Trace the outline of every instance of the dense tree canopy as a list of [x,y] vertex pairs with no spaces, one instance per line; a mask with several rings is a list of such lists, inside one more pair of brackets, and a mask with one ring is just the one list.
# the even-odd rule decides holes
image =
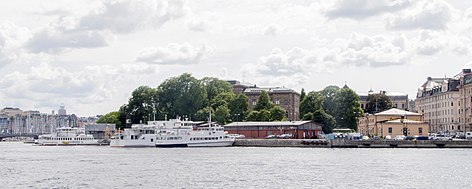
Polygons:
[[132,92],[132,96],[129,100],[125,110],[124,110],[126,115],[130,117],[127,118],[130,119],[132,124],[142,123],[146,123],[153,119],[154,112],[157,102],[156,89],[151,88],[147,86],[140,86]]
[[342,88],[337,91],[334,98],[335,104],[335,110],[334,115],[336,122],[338,128],[348,128],[352,129],[357,130],[358,119],[363,113],[362,109],[361,109],[358,101],[359,99],[358,95],[352,90],[348,88]]
[[[177,77],[173,77],[164,81],[164,82],[157,87],[158,102],[159,111],[163,114],[167,115],[168,118],[174,118],[178,116],[184,116],[194,117],[196,112],[203,107],[207,97],[204,86],[201,81],[195,78],[191,74],[185,73]],[[159,117],[162,118],[162,115]]]
[[327,113],[332,115],[335,111],[335,102],[334,100],[336,92],[340,89],[338,86],[335,86],[331,85],[326,87],[321,91],[321,93],[324,99],[323,104],[323,108],[325,111]]
[[116,124],[117,129],[122,127],[122,123],[119,118],[120,116],[120,112],[118,111],[112,111],[114,112],[107,113],[107,114],[100,117],[96,122],[97,123],[103,123]]
[[305,98],[301,101],[300,106],[300,114],[302,119],[305,114],[312,112],[312,113],[318,110],[322,109],[323,101],[324,100],[322,95],[320,92],[316,92],[312,91],[307,94]]
[[382,93],[377,93],[379,94],[369,94],[367,98],[366,111],[368,113],[372,114],[384,111],[389,109],[392,108],[392,103],[389,97],[386,95]]

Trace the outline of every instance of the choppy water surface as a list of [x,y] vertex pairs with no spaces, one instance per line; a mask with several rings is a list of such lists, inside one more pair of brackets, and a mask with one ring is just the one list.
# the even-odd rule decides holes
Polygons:
[[218,148],[172,148],[168,149],[152,148],[112,148],[104,146],[81,146],[51,147],[33,146],[29,144],[0,142],[0,187],[5,188],[354,188],[472,188],[472,149],[321,149],[299,148],[242,148],[238,147]]

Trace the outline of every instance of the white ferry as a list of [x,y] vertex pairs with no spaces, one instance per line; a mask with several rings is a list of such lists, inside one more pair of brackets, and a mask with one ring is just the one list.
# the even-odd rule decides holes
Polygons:
[[156,147],[219,147],[232,146],[236,138],[230,136],[226,134],[223,127],[219,126],[212,126],[210,123],[208,127],[201,127],[196,130],[194,130],[192,126],[187,126],[179,122],[175,122],[173,126],[166,128],[165,132],[161,132],[158,136],[157,134]]
[[89,135],[85,134],[85,130],[82,128],[78,129],[80,128],[62,127],[64,128],[57,128],[56,131],[51,134],[47,135],[40,135],[35,143],[39,145],[49,146],[68,145],[100,145],[99,141],[96,139],[91,135]]
[[110,145],[112,147],[155,147],[156,138],[158,131],[154,125],[136,124],[135,124],[129,129],[125,129],[123,133],[118,133],[114,136],[111,138]]

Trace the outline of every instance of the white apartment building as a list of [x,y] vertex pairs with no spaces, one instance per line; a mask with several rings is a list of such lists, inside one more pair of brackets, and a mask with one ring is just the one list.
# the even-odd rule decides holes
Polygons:
[[460,74],[453,78],[434,78],[428,77],[426,82],[418,88],[417,99],[416,97],[415,103],[416,109],[418,113],[423,114],[424,118],[424,121],[429,123],[430,128],[429,130],[433,133],[453,133],[464,130],[463,122],[461,128],[461,122],[465,121],[460,118],[461,105],[460,101],[461,97],[459,89],[460,87]]

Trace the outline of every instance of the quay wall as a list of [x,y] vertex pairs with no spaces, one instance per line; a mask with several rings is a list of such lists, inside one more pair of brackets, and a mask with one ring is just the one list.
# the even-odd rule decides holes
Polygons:
[[420,140],[416,141],[412,140],[335,140],[313,139],[236,139],[236,140],[233,146],[252,147],[300,147],[323,148],[472,148],[472,140],[457,140],[450,141],[428,140]]

